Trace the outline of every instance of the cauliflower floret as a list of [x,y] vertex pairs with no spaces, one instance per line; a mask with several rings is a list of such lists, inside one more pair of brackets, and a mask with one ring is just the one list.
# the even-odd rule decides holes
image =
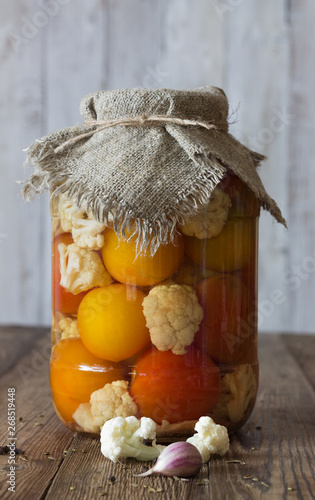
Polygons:
[[60,194],[58,201],[58,212],[62,229],[66,232],[70,232],[72,229],[74,219],[83,219],[85,215],[85,211],[80,211],[74,204],[73,200],[69,199],[66,194]]
[[173,354],[182,355],[186,353],[185,347],[190,345],[194,341],[194,336],[198,329],[203,317],[203,310],[198,301],[197,296],[192,286],[169,283],[155,286],[143,300],[143,310],[146,320],[146,324],[150,333],[151,341],[159,350],[163,351],[172,350]]
[[[81,404],[73,415],[74,420],[82,427],[85,432],[90,432],[99,433],[101,428],[106,421],[118,416],[122,417],[133,416],[138,413],[138,409],[128,391],[128,382],[124,380],[120,380],[108,383],[102,388],[93,392],[90,397],[90,402],[88,403]],[[93,431],[88,429],[94,429]]]
[[91,210],[87,212],[78,210],[72,199],[71,201],[65,194],[62,194],[52,199],[51,208],[53,220],[58,235],[61,231],[72,232],[72,236],[75,243],[82,248],[87,248],[95,250],[101,249],[104,244],[104,237],[102,233],[107,226],[95,220]]
[[104,422],[114,417],[120,416],[121,417],[133,416],[137,414],[138,410],[137,406],[128,392],[128,382],[123,380],[119,380],[106,384],[103,388],[93,392],[90,399],[91,407],[91,412],[95,419],[96,419],[100,426],[104,424]]
[[229,439],[226,427],[216,424],[209,416],[202,416],[195,426],[196,434],[186,440],[195,446],[199,451],[202,457],[203,462],[207,462],[210,458],[210,454],[218,454],[223,455],[229,450]]
[[60,285],[75,295],[95,287],[101,287],[111,284],[112,278],[106,270],[99,255],[95,251],[81,248],[76,244],[67,245],[63,243],[58,244],[58,249],[60,256],[60,266],[61,278]]
[[257,389],[257,384],[255,375],[253,369],[249,364],[238,366],[233,372],[225,375],[222,380],[221,389],[221,394],[217,404],[214,410],[214,414],[223,419],[227,419],[233,422],[239,422],[244,415],[252,400],[255,400]]
[[79,247],[84,248],[88,248],[92,250],[97,250],[101,249],[104,245],[104,235],[102,234],[106,226],[93,219],[74,219],[73,222],[72,232],[72,236],[74,241]]
[[[101,451],[104,456],[116,463],[120,457],[133,457],[141,461],[150,461],[159,456],[164,447],[156,445],[155,438],[156,424],[151,418],[142,417],[140,422],[134,415],[126,418],[118,417],[114,418],[106,422],[101,431]],[[148,446],[143,443],[144,438],[152,440],[152,445]]]
[[92,414],[91,413],[91,403],[84,403],[79,405],[73,416],[74,419],[84,432],[96,434],[100,434],[100,426],[96,423]]
[[188,236],[194,236],[200,239],[208,239],[217,236],[222,230],[227,219],[231,202],[230,197],[217,187],[212,193],[208,205],[199,205],[197,213],[187,218],[184,225],[180,226],[181,231]]
[[78,328],[78,324],[77,320],[67,317],[65,317],[59,321],[58,326],[61,332],[61,341],[62,339],[73,338],[80,338],[80,336]]

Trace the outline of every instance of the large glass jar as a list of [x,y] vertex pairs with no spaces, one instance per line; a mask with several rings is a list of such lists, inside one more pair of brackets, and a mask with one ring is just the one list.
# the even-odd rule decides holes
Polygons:
[[231,431],[238,429],[248,418],[254,406],[258,384],[257,331],[257,245],[259,204],[251,190],[229,171],[215,190],[206,208],[200,208],[198,214],[176,228],[174,242],[164,242],[152,256],[149,248],[142,251],[133,225],[124,237],[114,230],[110,221],[103,225],[93,219],[91,213],[79,212],[65,195],[52,196],[51,208],[53,233],[52,256],[53,279],[52,302],[52,350],[50,376],[53,401],[59,417],[70,429],[98,434],[103,423],[111,417],[132,415],[151,417],[158,425],[158,437],[171,437],[192,434],[196,422],[201,416],[208,415]]

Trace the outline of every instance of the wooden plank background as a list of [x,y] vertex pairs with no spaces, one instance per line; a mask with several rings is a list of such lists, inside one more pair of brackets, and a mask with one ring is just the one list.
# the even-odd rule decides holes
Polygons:
[[50,227],[47,195],[25,205],[20,195],[20,186],[14,182],[27,176],[22,166],[25,155],[22,150],[37,138],[51,131],[77,123],[80,119],[79,102],[81,97],[94,90],[130,87],[168,87],[181,88],[208,85],[222,86],[228,95],[232,110],[237,110],[237,122],[231,128],[232,133],[248,145],[270,157],[261,169],[261,175],[268,191],[278,202],[288,222],[289,232],[276,224],[267,213],[262,215],[260,229],[260,292],[259,305],[261,330],[268,331],[314,332],[315,309],[312,302],[315,292],[315,230],[313,219],[315,204],[315,173],[313,167],[315,152],[315,101],[313,97],[315,77],[315,40],[314,36],[315,4],[312,0],[201,0],[81,0],[0,0],[0,101],[0,284],[0,324],[48,325],[50,320]]

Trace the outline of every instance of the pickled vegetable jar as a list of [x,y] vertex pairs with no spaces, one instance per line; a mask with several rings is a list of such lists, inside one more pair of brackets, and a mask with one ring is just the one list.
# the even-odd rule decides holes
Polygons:
[[52,196],[53,242],[52,246],[53,320],[52,334],[53,344],[50,368],[51,387],[55,408],[61,420],[72,430],[98,433],[105,421],[116,416],[150,416],[158,425],[158,434],[166,436],[190,434],[200,416],[208,415],[231,431],[240,427],[248,418],[254,406],[258,384],[257,333],[257,237],[259,204],[250,189],[229,171],[215,189],[206,205],[200,207],[195,215],[176,227],[174,240],[160,245],[153,256],[149,250],[139,251],[132,225],[125,235],[119,234],[109,220],[107,224],[98,223],[89,212],[79,211],[66,195]]
[[223,91],[215,86],[189,90],[159,89],[130,89],[96,92],[81,99],[82,124],[53,133],[36,141],[28,150],[27,162],[35,170],[23,187],[23,195],[26,200],[47,189],[51,191],[52,239],[52,352],[50,366],[51,387],[54,404],[59,417],[70,429],[97,434],[106,421],[117,416],[150,417],[157,423],[157,436],[168,438],[192,434],[197,420],[202,416],[209,416],[232,431],[244,424],[253,409],[258,386],[257,337],[257,241],[259,212],[261,207],[267,210],[281,223],[286,224],[280,210],[266,192],[257,172],[263,156],[248,149],[228,133],[228,101]]

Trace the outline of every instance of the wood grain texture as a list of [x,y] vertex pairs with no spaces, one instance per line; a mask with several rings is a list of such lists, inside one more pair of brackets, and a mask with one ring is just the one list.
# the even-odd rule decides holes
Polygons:
[[[262,2],[247,1],[236,3],[234,8],[226,12],[226,51],[228,56],[224,86],[230,99],[232,108],[239,109],[237,113],[238,122],[230,128],[236,136],[250,148],[263,154],[270,158],[258,169],[268,193],[278,201],[285,218],[288,214],[287,203],[288,135],[289,123],[280,118],[288,112],[288,90],[287,85],[289,70],[289,39],[286,12],[286,2],[269,0]],[[278,224],[271,220],[270,215],[262,211],[260,219],[259,263],[259,299],[261,304],[259,322],[261,329],[286,331],[290,328],[288,320],[288,299],[281,304],[273,304],[273,292],[278,287],[286,297],[287,290],[283,280],[288,264],[288,250],[290,233]]]
[[0,81],[0,176],[0,282],[4,284],[0,292],[0,324],[48,325],[50,321],[50,226],[47,194],[25,206],[20,195],[20,187],[14,181],[25,177],[22,166],[25,155],[22,150],[39,137],[54,130],[80,122],[79,103],[82,96],[99,89],[134,87],[195,87],[203,85],[218,85],[225,89],[230,101],[232,112],[240,104],[237,123],[231,126],[231,132],[248,145],[270,157],[259,171],[267,189],[279,204],[288,222],[288,232],[263,213],[260,225],[260,327],[265,331],[313,332],[315,312],[311,302],[315,291],[315,233],[313,221],[315,176],[313,167],[315,114],[313,92],[315,73],[315,46],[312,21],[315,13],[313,0],[291,1],[287,0],[256,2],[249,0],[195,0],[193,8],[189,0],[75,0],[61,3],[57,0],[16,0],[12,2],[0,0],[0,61],[3,76]]
[[[228,454],[223,457],[212,457],[209,463],[205,464],[197,477],[186,482],[163,477],[134,478],[133,474],[140,473],[144,464],[129,459],[125,464],[114,464],[101,455],[98,440],[85,435],[72,434],[59,422],[52,407],[48,382],[48,358],[50,347],[49,334],[42,336],[42,330],[18,329],[0,328],[0,344],[5,352],[10,352],[10,344],[15,345],[16,358],[9,370],[1,375],[0,394],[0,445],[7,444],[6,400],[8,387],[16,387],[17,419],[17,446],[25,451],[23,458],[17,458],[16,477],[16,498],[26,500],[35,498],[40,500],[61,498],[74,499],[80,498],[89,499],[101,498],[135,500],[153,495],[168,500],[176,498],[187,500],[213,498],[220,500],[231,499],[314,499],[315,469],[314,415],[315,399],[313,366],[309,361],[315,354],[314,336],[263,335],[260,340],[260,356],[261,370],[260,387],[254,412],[248,423],[242,429],[231,436],[231,445]],[[7,456],[3,454],[0,458],[0,497],[6,500],[13,494],[7,491],[6,474],[8,469]],[[19,345],[23,347],[25,355],[21,358]],[[109,480],[113,475],[116,481]]]
[[315,390],[315,372],[314,355],[315,341],[313,336],[299,335],[300,336],[292,335],[283,335],[282,337],[287,349],[294,358],[304,373],[309,382]]
[[163,12],[163,26],[160,67],[164,72],[164,79],[157,87],[190,88],[209,85],[222,86],[225,64],[224,41],[224,24],[218,20],[215,3],[204,0],[197,0],[192,10],[189,0],[172,0],[167,3]]
[[[14,182],[24,176],[22,167],[25,155],[22,150],[32,142],[35,136],[43,134],[42,119],[43,115],[42,90],[41,40],[39,35],[35,36],[26,28],[27,22],[38,9],[36,1],[26,3],[20,1],[14,4],[2,2],[0,7],[5,14],[2,18],[0,59],[3,77],[0,82],[1,107],[0,118],[3,127],[0,140],[1,152],[1,172],[0,197],[2,204],[0,212],[0,261],[0,282],[6,286],[2,288],[0,307],[0,319],[2,323],[11,322],[29,324],[46,322],[49,309],[49,298],[46,302],[45,297],[49,297],[49,281],[44,288],[41,281],[41,271],[47,261],[41,249],[41,232],[48,220],[42,217],[42,210],[47,202],[44,197],[26,208],[19,193],[21,187]],[[20,37],[23,41],[18,44],[15,37]],[[23,36],[24,29],[29,38]]]
[[[30,350],[32,346],[43,334],[47,330],[40,328],[35,328],[15,327],[9,326],[11,327],[1,327],[0,361],[0,375],[2,376],[8,371],[19,361],[21,357],[25,355],[25,350]],[[44,361],[46,365],[47,360],[47,356]]]
[[[315,198],[309,194],[314,192],[315,186],[314,166],[315,146],[314,138],[315,130],[315,101],[313,96],[315,73],[315,44],[312,19],[315,15],[315,4],[310,0],[304,0],[300,2],[292,2],[290,25],[290,50],[292,55],[290,69],[290,112],[295,115],[290,127],[289,163],[288,168],[289,192],[289,218],[291,225],[291,241],[296,243],[289,246],[289,256],[290,260],[289,273],[287,278],[290,282],[290,293],[289,297],[290,311],[290,321],[292,329],[296,329],[298,324],[301,331],[311,331],[314,320],[314,310],[312,298],[315,292],[315,234],[312,229],[314,225]],[[295,314],[298,310],[303,311],[302,315]],[[302,74],[306,76],[301,79]]]
[[[29,336],[30,341],[26,344],[21,331],[11,329],[11,339],[8,338],[8,329],[1,329],[1,348],[8,352],[13,340],[13,345],[20,344],[24,351],[24,356],[20,357],[20,349],[16,348],[16,359],[12,369],[1,377],[0,392],[0,414],[1,444],[8,444],[7,404],[8,388],[16,388],[16,447],[25,451],[25,456],[16,458],[16,477],[19,487],[16,494],[17,498],[40,499],[58,470],[62,457],[64,449],[68,447],[73,438],[72,432],[64,429],[58,419],[54,418],[50,395],[48,369],[49,363],[50,341],[49,335],[42,335],[42,329],[33,332],[33,339]],[[7,491],[6,476],[9,468],[7,456],[0,456],[0,484],[1,498],[10,498],[11,492]],[[49,459],[45,452],[49,452],[56,460]],[[25,334],[29,335],[30,331],[26,329]]]

